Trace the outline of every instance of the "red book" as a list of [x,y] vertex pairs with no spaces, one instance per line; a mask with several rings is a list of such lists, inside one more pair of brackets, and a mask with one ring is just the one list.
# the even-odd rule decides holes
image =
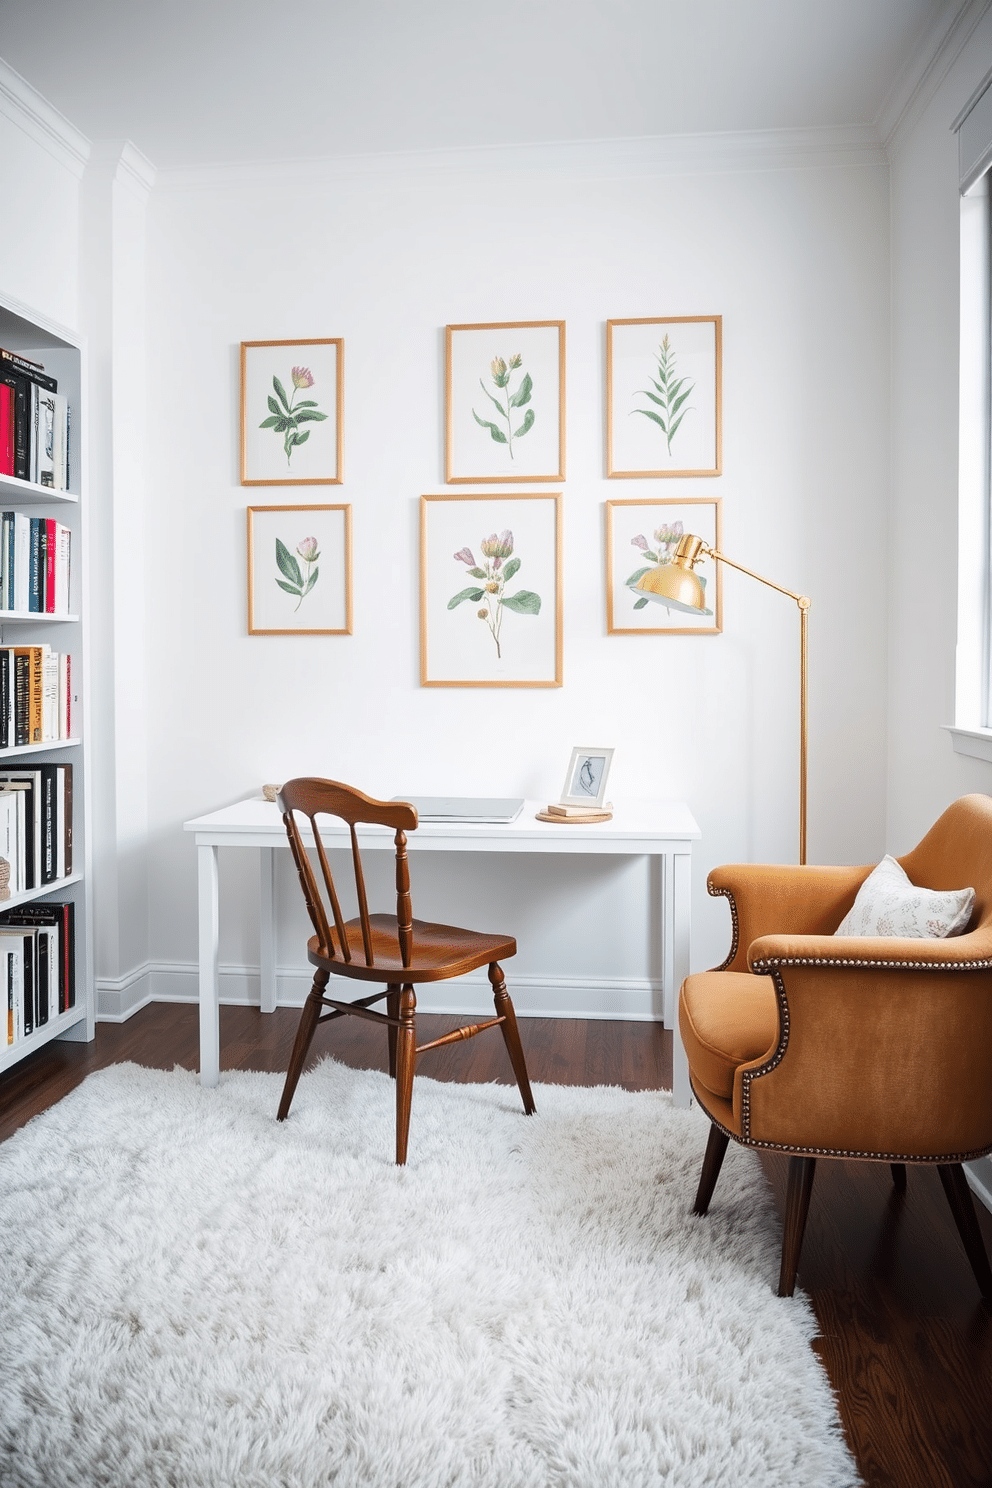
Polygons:
[[46,613],[55,613],[56,587],[56,561],[57,539],[56,530],[57,524],[54,518],[45,518],[46,541],[45,554],[46,565],[44,591]]
[[14,454],[15,404],[13,387],[6,383],[0,383],[0,475],[14,475]]

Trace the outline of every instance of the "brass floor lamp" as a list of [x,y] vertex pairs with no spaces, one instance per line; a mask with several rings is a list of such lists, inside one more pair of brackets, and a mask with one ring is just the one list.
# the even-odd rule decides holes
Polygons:
[[639,595],[683,612],[706,615],[713,613],[706,607],[704,587],[693,570],[696,563],[705,556],[727,564],[795,601],[799,609],[801,626],[800,671],[800,764],[799,863],[806,864],[807,780],[808,734],[807,725],[807,622],[811,601],[758,574],[709,546],[699,537],[687,533],[680,540],[670,561],[651,568],[629,587]]

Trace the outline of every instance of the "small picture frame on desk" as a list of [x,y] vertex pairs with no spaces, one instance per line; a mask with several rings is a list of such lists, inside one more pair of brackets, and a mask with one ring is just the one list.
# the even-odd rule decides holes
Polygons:
[[602,808],[605,801],[607,783],[614,751],[614,747],[595,747],[581,746],[573,748],[560,800],[561,805],[585,806],[591,809]]

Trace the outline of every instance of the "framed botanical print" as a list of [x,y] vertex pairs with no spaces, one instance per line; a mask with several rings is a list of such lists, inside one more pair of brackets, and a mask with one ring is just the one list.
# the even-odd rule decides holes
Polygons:
[[494,495],[426,495],[421,497],[421,685],[426,686],[470,687],[558,687],[562,681],[561,493],[511,493]]
[[559,321],[450,325],[445,328],[445,417],[446,483],[462,483],[563,481],[565,470],[565,324]]
[[606,502],[606,568],[607,630],[609,634],[716,634],[722,630],[722,565],[714,560],[698,560],[693,571],[704,587],[707,614],[696,614],[668,607],[664,602],[641,593],[634,586],[651,567],[670,564],[680,538],[687,533],[701,537],[708,547],[720,550],[722,505],[719,498],[686,497],[682,498],[620,500]]
[[342,338],[289,341],[241,342],[241,485],[342,484],[343,478],[343,342]]
[[718,476],[721,472],[722,316],[695,316],[607,321],[607,477]]
[[317,505],[313,506],[260,506],[247,508],[248,632],[253,635],[321,634],[352,634],[352,589],[351,506],[347,505]]

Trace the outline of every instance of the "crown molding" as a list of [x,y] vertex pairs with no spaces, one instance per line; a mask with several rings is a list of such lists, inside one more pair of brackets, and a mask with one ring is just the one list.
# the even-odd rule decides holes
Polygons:
[[898,150],[915,125],[982,20],[992,6],[992,0],[949,0],[930,27],[881,107],[875,121],[879,138],[890,156]]
[[79,179],[83,174],[90,155],[90,142],[4,61],[0,58],[0,113],[7,117]]
[[606,140],[574,141],[487,148],[466,148],[228,163],[156,171],[156,189],[167,192],[204,191],[320,179],[334,181],[369,179],[398,181],[431,176],[553,173],[560,177],[592,178],[643,177],[857,165],[884,166],[888,161],[875,127],[857,127],[715,133]]
[[150,161],[129,141],[101,141],[92,142],[89,164],[93,168],[103,168],[117,180],[144,195],[149,195],[155,184],[158,173]]

